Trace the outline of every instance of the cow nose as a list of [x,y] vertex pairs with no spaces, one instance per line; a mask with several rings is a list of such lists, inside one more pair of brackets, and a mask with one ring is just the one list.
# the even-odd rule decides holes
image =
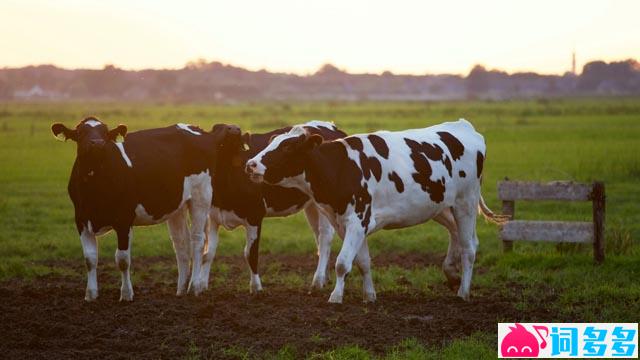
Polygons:
[[100,147],[104,145],[105,143],[106,142],[102,139],[93,139],[88,143],[93,147]]
[[252,161],[247,162],[245,169],[246,173],[250,174],[254,172],[253,171],[257,166],[257,165],[256,161],[252,160]]
[[240,134],[240,128],[237,126],[230,126],[228,132],[233,135],[237,135]]

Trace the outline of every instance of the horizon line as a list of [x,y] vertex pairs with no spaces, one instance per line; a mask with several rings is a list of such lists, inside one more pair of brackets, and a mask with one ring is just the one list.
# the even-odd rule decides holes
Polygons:
[[[216,63],[230,67],[238,68],[253,72],[266,72],[274,74],[294,75],[303,77],[308,76],[312,76],[326,66],[331,66],[346,74],[353,75],[382,75],[388,72],[393,75],[402,76],[437,76],[441,75],[460,76],[464,77],[469,75],[472,70],[477,66],[481,66],[488,71],[495,71],[507,73],[509,75],[528,73],[534,73],[539,75],[558,76],[562,76],[568,73],[572,73],[570,68],[563,72],[549,73],[544,73],[533,70],[525,70],[523,69],[510,71],[498,68],[491,67],[480,63],[472,65],[468,71],[464,72],[441,72],[443,73],[427,72],[420,73],[414,72],[395,72],[391,70],[372,71],[356,72],[330,62],[326,62],[318,66],[315,70],[306,72],[292,71],[291,72],[272,70],[266,67],[258,68],[231,63],[213,59],[199,58],[187,61],[182,67],[152,67],[154,66],[140,68],[136,67],[124,67],[111,63],[106,63],[101,67],[68,67],[52,63],[28,64],[19,66],[11,65],[4,65],[0,66],[0,70],[20,69],[30,67],[34,67],[51,66],[59,69],[71,71],[80,70],[102,70],[110,66],[125,71],[131,71],[135,72],[148,70],[157,71],[176,71],[186,69],[190,63],[195,63],[204,61],[204,64],[212,64]],[[631,61],[639,61],[631,56],[627,58],[607,61],[600,59],[591,59],[585,62],[581,69],[587,64],[598,61],[607,63]],[[583,73],[577,69],[575,74]]]

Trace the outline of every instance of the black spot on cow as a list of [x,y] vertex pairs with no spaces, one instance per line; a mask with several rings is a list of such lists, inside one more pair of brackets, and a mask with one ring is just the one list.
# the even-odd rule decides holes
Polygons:
[[452,165],[450,160],[448,156],[444,155],[443,163],[445,166],[448,172],[450,177],[452,177]]
[[381,163],[377,158],[373,157],[368,157],[364,152],[360,152],[359,157],[360,155],[360,162],[363,174],[367,180],[373,175],[378,182],[380,181],[382,173]]
[[389,148],[386,142],[383,138],[379,136],[374,134],[369,134],[368,138],[377,153],[385,159],[388,159],[389,153]]
[[[372,174],[378,182],[381,180],[382,172],[382,167],[379,159],[374,156],[368,156],[364,151],[363,141],[359,137],[353,136],[345,138],[345,142],[354,150],[356,150],[359,154],[360,165],[364,176],[367,181],[371,178]],[[387,157],[388,155],[388,147],[387,149]]]
[[479,151],[478,150],[476,158],[477,172],[477,177],[480,178],[482,174],[483,168],[484,159],[484,155]]
[[362,140],[358,137],[348,137],[344,139],[354,151],[355,150],[359,152],[362,152],[363,150],[363,145]]
[[464,152],[464,147],[462,143],[454,136],[448,132],[437,132],[440,138],[448,149],[454,161],[460,159]]
[[445,184],[444,178],[433,181],[430,179],[432,174],[432,169],[427,158],[436,161],[443,161],[443,150],[437,145],[429,144],[425,142],[419,143],[411,139],[405,138],[405,142],[411,151],[410,157],[413,161],[416,172],[412,176],[415,182],[419,184],[424,192],[428,192],[432,201],[439,203],[444,200]]
[[466,176],[466,175],[465,171],[461,170],[459,171],[459,175],[461,178],[465,178]]
[[404,190],[404,184],[402,180],[398,174],[394,171],[388,174],[388,176],[389,180],[393,182],[395,186],[398,193],[402,193]]

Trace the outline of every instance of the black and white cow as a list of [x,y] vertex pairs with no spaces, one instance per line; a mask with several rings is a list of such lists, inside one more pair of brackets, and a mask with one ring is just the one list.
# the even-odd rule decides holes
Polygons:
[[[306,217],[314,233],[318,250],[319,260],[311,287],[320,288],[326,284],[331,242],[334,234],[334,230],[327,218],[320,214],[315,204],[308,195],[297,189],[256,183],[252,182],[244,171],[244,166],[247,160],[265,148],[272,137],[288,132],[292,127],[286,127],[262,134],[228,134],[220,147],[218,158],[212,181],[213,187],[213,197],[207,246],[203,259],[202,271],[200,276],[201,288],[207,288],[211,264],[214,258],[218,241],[218,231],[220,226],[230,230],[243,225],[246,232],[246,245],[243,253],[251,269],[250,290],[253,293],[259,292],[262,288],[258,270],[258,255],[260,236],[263,218],[288,216],[304,209]],[[332,123],[321,121],[310,121],[300,126],[310,134],[316,134],[327,140],[332,140],[345,137],[345,133],[337,129]],[[221,124],[213,126],[213,133],[221,126],[226,126]],[[245,145],[249,146],[249,150],[244,150]]]
[[[177,295],[182,295],[187,289],[190,253],[194,255],[193,272],[199,274],[204,245],[205,227],[212,197],[211,174],[215,164],[218,143],[229,133],[240,133],[239,128],[231,126],[222,127],[211,133],[206,133],[195,127],[184,124],[129,133],[121,144],[115,141],[118,135],[124,136],[128,129],[121,125],[111,131],[95,117],[83,119],[73,130],[59,123],[51,125],[53,134],[61,140],[71,139],[77,143],[77,156],[73,166],[68,186],[68,191],[75,208],[75,221],[82,245],[88,272],[85,300],[92,301],[98,297],[97,273],[98,250],[96,237],[112,229],[116,231],[118,242],[115,261],[122,274],[121,300],[130,301],[134,298],[130,277],[132,227],[138,225],[149,225],[167,221],[176,253],[179,274]],[[190,235],[185,215],[188,207],[192,223]],[[200,290],[192,275],[190,286],[197,294]],[[190,251],[188,237],[192,243]]]
[[310,134],[304,127],[297,126],[285,134],[279,135],[262,151],[247,162],[246,171],[255,181],[297,188],[312,197],[344,240],[342,248],[336,262],[336,284],[329,301],[335,303],[342,303],[345,277],[351,270],[354,258],[363,275],[364,301],[374,301],[376,297],[370,270],[370,258],[366,236],[382,229],[401,228],[419,224],[452,211],[458,232],[450,245],[445,264],[454,265],[459,257],[462,267],[462,277],[458,293],[461,298],[468,299],[475,256],[478,243],[475,227],[478,211],[493,221],[501,221],[501,217],[493,214],[482,201],[480,186],[486,147],[483,138],[466,119],[425,128],[394,132],[382,131],[369,134],[355,135],[325,143],[320,135]]

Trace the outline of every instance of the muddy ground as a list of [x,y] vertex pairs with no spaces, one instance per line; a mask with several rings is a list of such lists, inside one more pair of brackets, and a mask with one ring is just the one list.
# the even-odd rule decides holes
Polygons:
[[[263,274],[264,294],[255,298],[248,294],[248,270],[242,257],[221,257],[216,260],[226,266],[226,280],[214,283],[207,293],[199,297],[188,296],[179,298],[175,296],[175,262],[173,258],[133,258],[135,300],[131,303],[118,303],[120,277],[112,262],[102,262],[99,266],[100,296],[96,302],[87,303],[83,300],[85,284],[83,261],[50,262],[45,265],[65,270],[68,275],[50,275],[28,280],[12,280],[0,284],[0,358],[27,358],[66,359],[73,357],[90,358],[181,358],[196,346],[204,357],[233,357],[230,348],[246,350],[255,355],[276,351],[286,345],[291,346],[298,356],[328,350],[341,345],[356,344],[376,353],[384,353],[404,339],[412,337],[428,345],[441,345],[477,331],[497,332],[497,321],[540,321],[557,318],[543,308],[520,311],[514,307],[519,295],[507,296],[477,287],[473,288],[471,301],[467,303],[459,299],[443,284],[427,294],[418,290],[411,292],[379,292],[376,304],[362,304],[360,289],[347,289],[344,304],[336,305],[326,303],[333,284],[319,293],[308,294],[307,284],[296,286],[269,282],[269,274]],[[301,273],[309,280],[315,268],[314,256],[266,255],[261,258],[261,264],[280,262],[279,276],[285,276],[289,272]],[[385,254],[374,258],[374,267],[381,268],[390,264],[408,268],[427,265],[440,266],[443,257],[437,255],[411,254]]]

